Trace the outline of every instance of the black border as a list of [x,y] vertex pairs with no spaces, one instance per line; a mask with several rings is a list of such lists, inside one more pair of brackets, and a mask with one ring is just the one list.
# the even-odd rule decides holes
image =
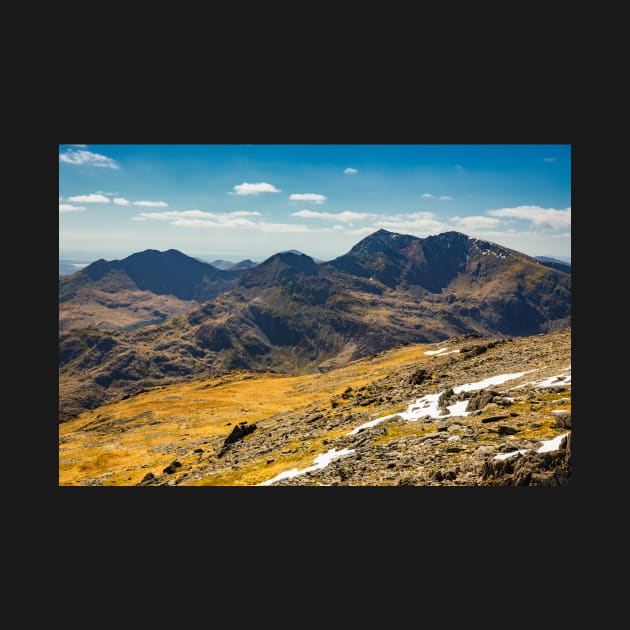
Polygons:
[[[377,547],[382,540],[419,540],[428,554],[433,540],[453,541],[453,546],[478,545],[496,562],[504,552],[508,558],[521,557],[528,540],[536,539],[541,556],[559,542],[553,534],[568,528],[576,514],[578,485],[587,475],[579,470],[568,488],[328,488],[324,491],[301,487],[276,489],[240,488],[62,488],[58,487],[57,427],[55,423],[57,404],[57,290],[58,250],[52,236],[56,230],[51,226],[46,239],[45,306],[41,314],[46,340],[41,358],[52,386],[37,417],[44,426],[44,449],[51,457],[45,483],[53,497],[56,518],[67,543],[73,536],[103,542],[113,538],[126,549],[150,539],[171,549],[181,544],[182,553],[195,553],[195,544],[222,545],[222,541],[241,540],[304,550],[313,559],[313,546],[349,553],[356,535]],[[265,103],[265,94],[231,96],[228,91],[209,99],[167,99],[154,108],[147,102],[118,103],[116,115],[108,117],[106,105],[98,112],[67,112],[63,122],[55,126],[57,138],[49,147],[46,171],[54,172],[57,167],[59,143],[75,139],[99,143],[351,143],[355,144],[398,143],[571,144],[574,164],[573,126],[565,111],[566,101],[549,104],[552,99],[515,92],[485,94],[479,90],[469,92],[465,88],[448,91],[446,98],[434,99],[425,91],[423,98],[395,92],[384,103],[376,89],[329,93],[330,102],[312,101],[310,94],[288,92],[286,102]],[[582,440],[579,436],[573,447],[574,461],[583,467]],[[572,238],[572,262],[580,269],[576,240]],[[48,192],[42,206],[49,206]],[[578,392],[579,407],[585,402]]]

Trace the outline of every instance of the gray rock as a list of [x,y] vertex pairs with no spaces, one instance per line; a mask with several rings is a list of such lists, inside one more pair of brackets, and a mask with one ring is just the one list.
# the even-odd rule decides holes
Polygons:
[[146,474],[138,485],[143,485],[147,484],[153,480],[155,479],[155,475],[150,472]]
[[483,410],[492,400],[492,399],[498,393],[492,390],[480,390],[475,392],[470,396],[467,407],[466,406],[466,411],[470,412],[479,410]]
[[485,424],[505,419],[510,418],[510,414],[501,414],[499,415],[491,416],[481,419],[481,423]]
[[571,399],[569,398],[564,397],[550,402],[551,405],[558,405],[569,404],[571,403]]
[[476,456],[480,456],[482,457],[492,453],[495,451],[495,448],[491,446],[486,445],[482,445],[477,448],[474,453]]
[[454,391],[451,387],[441,394],[438,400],[438,408],[446,408],[450,402],[451,399],[454,395]]
[[423,435],[419,437],[419,441],[421,442],[425,442],[425,441],[444,437],[442,433],[436,432],[431,432],[433,433],[428,433]]
[[519,429],[514,428],[507,425],[498,425],[498,434],[501,435],[513,435],[519,432]]
[[409,384],[414,385],[418,385],[425,381],[427,377],[427,371],[424,369],[418,369],[413,373],[409,379]]
[[571,412],[567,411],[563,413],[554,413],[554,426],[561,428],[571,428]]
[[176,472],[177,468],[181,467],[182,465],[179,461],[175,460],[168,466],[163,470],[163,473],[170,474],[172,474]]

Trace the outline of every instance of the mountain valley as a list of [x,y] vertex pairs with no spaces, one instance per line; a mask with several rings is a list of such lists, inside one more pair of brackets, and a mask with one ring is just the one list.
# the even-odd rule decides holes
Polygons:
[[[148,388],[243,370],[254,370],[294,375],[323,373],[403,344],[433,343],[467,334],[503,338],[549,332],[570,326],[571,300],[571,275],[546,266],[524,254],[453,231],[423,239],[380,230],[363,239],[345,255],[321,264],[304,254],[289,252],[277,254],[248,270],[222,271],[171,250],[164,256],[152,249],[112,263],[99,260],[71,277],[60,279],[60,337],[59,341],[60,421],[65,422],[87,410]],[[87,318],[91,325],[74,328],[64,324],[85,293],[93,299],[105,292],[116,300],[133,291],[165,303],[148,314],[134,302],[135,320],[124,319],[127,330],[114,330]],[[164,321],[132,330],[151,316]]]

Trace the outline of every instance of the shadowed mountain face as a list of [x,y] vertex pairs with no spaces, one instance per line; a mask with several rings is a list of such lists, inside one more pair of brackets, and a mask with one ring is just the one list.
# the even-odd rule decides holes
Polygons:
[[384,230],[379,230],[359,243],[346,254],[330,262],[331,267],[356,276],[376,279],[390,288],[413,285],[422,287],[432,293],[437,293],[447,286],[458,274],[466,271],[469,237],[456,232],[450,232],[422,239],[407,235],[393,234]]
[[[288,252],[275,255],[243,274],[232,288],[188,312],[163,323],[132,332],[74,331],[60,336],[60,404],[62,420],[107,401],[139,389],[201,375],[216,374],[239,368],[259,369],[299,373],[327,370],[404,343],[426,343],[464,334],[507,337],[552,331],[570,325],[571,305],[571,277],[518,252],[453,231],[423,239],[380,230],[362,240],[345,255],[322,265],[303,254]],[[134,284],[164,291],[176,281],[171,275],[164,279],[144,265],[133,264],[125,274]]]
[[100,283],[100,288],[104,286],[115,292],[118,285],[129,286],[129,280],[138,290],[147,290],[159,295],[172,295],[180,299],[202,301],[210,299],[226,288],[233,285],[240,274],[236,272],[219,270],[209,264],[201,262],[172,249],[164,252],[149,249],[132,255],[122,260],[108,261],[101,259],[69,277],[60,280],[60,290],[62,298],[78,285],[95,284]]
[[163,251],[147,250],[115,261],[98,260],[70,276],[64,276],[59,278],[60,330],[65,331],[92,325],[99,328],[120,329],[131,329],[161,322],[170,317],[189,310],[196,304],[212,298],[235,285],[243,270],[224,271],[174,250]]

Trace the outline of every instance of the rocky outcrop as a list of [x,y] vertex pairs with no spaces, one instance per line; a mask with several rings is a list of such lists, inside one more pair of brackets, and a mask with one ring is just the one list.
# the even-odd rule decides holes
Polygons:
[[248,425],[246,422],[242,422],[238,425],[234,426],[230,434],[225,439],[221,449],[217,456],[219,457],[223,457],[230,446],[256,430],[257,425],[254,423]]
[[472,392],[466,409],[467,412],[471,412],[484,409],[492,400],[494,396],[498,396],[498,391],[484,389],[474,392]]
[[481,485],[520,486],[555,486],[568,485],[570,481],[571,435],[564,438],[557,451],[541,453],[535,452],[528,452],[503,460],[490,459],[484,462],[481,472]]

